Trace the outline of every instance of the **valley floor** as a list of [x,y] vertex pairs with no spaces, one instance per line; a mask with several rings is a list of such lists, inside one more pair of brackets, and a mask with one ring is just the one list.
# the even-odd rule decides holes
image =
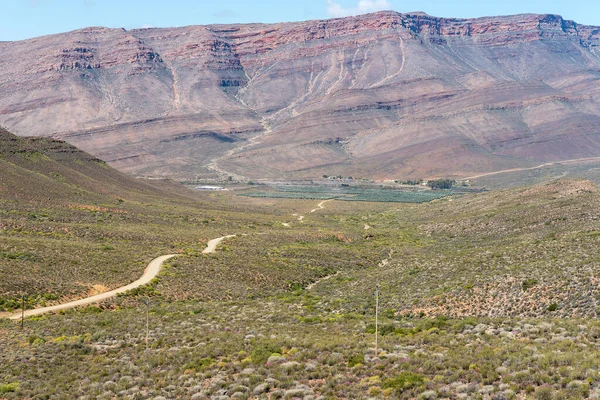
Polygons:
[[[8,220],[1,236],[3,271],[38,270],[40,284],[21,283],[29,293],[53,293],[54,270],[43,269],[44,260],[55,259],[47,241],[59,241],[65,248],[78,249],[84,240],[100,249],[96,264],[101,272],[111,273],[111,266],[104,265],[114,251],[134,259],[135,236],[150,244],[157,226],[166,230],[145,254],[169,249],[181,255],[168,261],[154,281],[99,304],[26,319],[24,329],[8,319],[0,319],[0,398],[160,399],[183,398],[204,399],[471,398],[492,399],[533,398],[600,398],[599,258],[598,254],[600,190],[588,181],[559,181],[531,187],[450,197],[423,204],[373,203],[239,197],[230,193],[203,193],[197,209],[186,203],[139,206],[129,201],[101,212],[104,224],[95,224],[86,211],[57,207],[43,210],[4,201],[2,211]],[[380,286],[379,349],[375,349],[374,286]],[[211,241],[213,253],[202,252],[210,237],[228,236],[226,240]],[[5,307],[11,307],[9,285],[1,286]],[[131,262],[128,273],[120,275],[121,282],[140,268]],[[61,275],[65,285],[73,284],[74,276]],[[113,227],[123,227],[118,236],[110,237]],[[67,226],[72,236],[57,236]],[[61,272],[75,267],[59,262]],[[30,243],[27,252],[20,250],[19,243]],[[151,300],[147,317],[145,301]],[[63,299],[57,291],[54,302]]]

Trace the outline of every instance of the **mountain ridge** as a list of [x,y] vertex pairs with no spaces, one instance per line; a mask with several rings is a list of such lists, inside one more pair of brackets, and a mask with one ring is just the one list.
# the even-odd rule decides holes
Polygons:
[[[422,31],[419,24],[407,23],[408,20],[427,21],[433,24],[427,26],[437,28],[437,34],[444,35],[463,35],[466,31],[446,29],[456,23],[472,26],[474,24],[501,20],[522,19],[538,20],[540,24],[536,27],[542,29],[559,23],[563,31],[568,34],[576,32],[578,36],[587,39],[593,38],[597,39],[600,34],[600,25],[580,24],[573,20],[565,19],[561,15],[552,13],[526,13],[466,18],[460,17],[437,17],[422,11],[417,11],[401,13],[391,10],[383,10],[375,12],[353,16],[324,19],[319,19],[270,23],[257,22],[253,23],[223,23],[200,25],[188,25],[172,27],[151,27],[127,29],[122,27],[113,28],[100,25],[80,28],[69,31],[44,35],[20,40],[0,41],[0,44],[34,41],[41,38],[60,36],[67,34],[88,33],[96,31],[120,31],[127,33],[145,32],[172,29],[191,29],[200,27],[213,28],[213,32],[218,33],[234,32],[241,27],[270,27],[286,25],[306,25],[366,18],[367,19],[378,16],[397,18],[403,22],[403,27],[410,27],[413,32]],[[472,30],[466,30],[467,35]]]
[[[0,123],[21,135],[39,135],[65,139],[128,173],[185,179],[233,175],[243,177],[315,177],[325,173],[384,178],[403,176],[465,176],[513,167],[526,167],[543,162],[600,155],[600,140],[595,126],[600,120],[600,52],[600,28],[575,23],[553,14],[528,14],[470,19],[439,18],[416,12],[404,14],[385,11],[355,17],[289,23],[213,25],[170,28],[125,29],[94,27],[22,41],[0,43],[4,54],[0,56]],[[431,158],[440,159],[440,166],[432,165]]]

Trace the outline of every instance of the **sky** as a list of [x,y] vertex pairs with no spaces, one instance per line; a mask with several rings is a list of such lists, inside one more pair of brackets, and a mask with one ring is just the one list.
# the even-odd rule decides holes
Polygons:
[[2,15],[0,26],[0,41],[20,40],[38,36],[69,31],[89,26],[103,26],[116,28],[169,27],[175,26],[257,22],[284,22],[347,16],[382,10],[394,10],[399,12],[422,11],[437,17],[475,17],[524,13],[554,13],[583,24],[600,26],[600,0],[363,0],[220,0],[216,1],[196,0],[0,0]]

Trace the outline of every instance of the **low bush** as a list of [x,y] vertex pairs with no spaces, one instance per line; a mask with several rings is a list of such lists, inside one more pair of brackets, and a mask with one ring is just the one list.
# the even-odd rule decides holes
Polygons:
[[13,383],[4,384],[0,384],[0,394],[4,394],[13,392],[17,392],[20,388],[20,383],[16,382],[11,382]]
[[404,391],[410,389],[420,386],[424,384],[425,380],[424,376],[415,373],[409,372],[403,372],[393,378],[386,379],[383,384],[383,389],[392,389],[396,394],[400,394]]
[[274,343],[266,341],[262,341],[255,344],[250,354],[250,358],[254,364],[265,364],[270,356],[273,354],[280,354],[282,351],[281,347]]

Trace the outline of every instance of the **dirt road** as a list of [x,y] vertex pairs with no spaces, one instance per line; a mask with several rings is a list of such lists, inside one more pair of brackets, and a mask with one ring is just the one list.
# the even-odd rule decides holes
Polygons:
[[324,209],[324,203],[325,203],[332,200],[325,200],[321,202],[317,205],[318,208],[313,209],[309,212],[312,213],[313,213],[319,210],[320,209]]
[[[150,283],[156,277],[160,271],[164,262],[178,255],[172,254],[158,257],[150,262],[146,268],[142,276],[137,280],[125,286],[103,293],[89,297],[66,303],[53,306],[46,307],[28,310],[24,313],[25,317],[40,315],[51,312],[55,312],[63,310],[96,303],[108,299],[117,295]],[[210,240],[207,245],[203,253],[214,253],[219,243],[226,238],[234,237],[236,235],[230,235]],[[10,315],[7,317],[12,320],[17,320],[21,318],[21,311]]]
[[209,253],[214,253],[216,250],[216,248],[224,239],[234,237],[237,235],[228,235],[226,236],[220,237],[209,241],[206,248],[202,253],[206,254]]
[[338,271],[333,274],[328,275],[310,284],[306,287],[306,290],[311,290],[317,285],[323,281],[324,281],[328,280],[338,275],[342,271]]
[[474,179],[501,174],[515,172],[526,171],[538,169],[555,165],[566,164],[576,164],[589,162],[600,161],[600,157],[591,157],[589,158],[583,158],[566,160],[554,162],[550,162],[538,165],[538,166],[522,168],[518,168],[503,170],[481,174],[463,178],[465,180],[469,180]]
[[[165,261],[176,256],[176,254],[161,256],[151,261],[148,265],[141,278],[130,284],[107,292],[82,299],[58,305],[35,309],[27,310],[25,312],[25,317],[40,315],[45,313],[54,312],[99,302],[110,298],[127,291],[147,284],[158,275],[162,266]],[[12,320],[17,320],[21,318],[21,312],[11,314],[8,318]]]

